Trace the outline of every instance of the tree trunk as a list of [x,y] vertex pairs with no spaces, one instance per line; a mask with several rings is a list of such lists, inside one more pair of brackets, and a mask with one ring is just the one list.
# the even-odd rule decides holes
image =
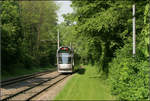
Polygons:
[[37,46],[36,44],[37,54],[36,53],[37,57],[39,52],[40,38],[40,32],[41,32],[40,28],[43,21],[43,13],[41,11],[40,17],[40,21],[38,25],[37,40]]

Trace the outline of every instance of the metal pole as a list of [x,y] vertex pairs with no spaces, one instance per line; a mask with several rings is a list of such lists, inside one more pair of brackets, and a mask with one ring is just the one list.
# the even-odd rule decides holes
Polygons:
[[133,58],[135,56],[136,52],[136,30],[135,17],[135,4],[132,5],[133,11]]
[[70,41],[70,47],[72,50],[72,45]]
[[59,45],[59,29],[58,31],[58,36],[57,34],[58,41],[57,39],[58,48],[58,50],[60,46]]

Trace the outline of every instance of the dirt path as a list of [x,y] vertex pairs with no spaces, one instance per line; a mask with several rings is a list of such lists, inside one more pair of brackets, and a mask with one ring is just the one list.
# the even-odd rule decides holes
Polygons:
[[46,91],[39,95],[35,98],[32,100],[37,100],[35,101],[40,100],[54,100],[54,99],[59,92],[63,89],[65,84],[66,84],[69,79],[72,79],[70,78],[74,75],[72,75],[68,77],[54,86],[50,88]]

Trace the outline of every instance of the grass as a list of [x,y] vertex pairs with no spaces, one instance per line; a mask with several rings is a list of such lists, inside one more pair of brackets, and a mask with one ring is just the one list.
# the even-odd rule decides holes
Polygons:
[[12,68],[14,69],[10,72],[7,72],[2,70],[2,72],[1,79],[4,80],[11,78],[17,77],[20,76],[34,73],[39,72],[46,71],[47,70],[54,69],[54,67],[50,66],[46,66],[48,67],[33,67],[29,69],[25,68],[18,68],[20,67]]
[[55,100],[115,100],[115,97],[111,95],[110,90],[110,88],[106,80],[103,79],[99,77],[97,72],[96,71],[96,67],[93,67],[89,65],[87,66],[83,66],[86,68],[80,69],[80,71],[72,77],[73,78],[69,80],[62,91],[56,96]]

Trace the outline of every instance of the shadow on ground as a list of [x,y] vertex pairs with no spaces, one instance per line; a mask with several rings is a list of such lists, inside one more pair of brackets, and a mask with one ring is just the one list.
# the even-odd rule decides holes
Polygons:
[[46,77],[42,78],[40,77],[36,77],[31,79],[30,79],[19,82],[5,86],[2,86],[1,88],[9,90],[10,89],[15,89],[23,87],[31,87],[36,85],[40,83],[41,82],[43,82],[49,79],[52,79],[54,77]]
[[[25,87],[32,87],[40,83],[41,82],[43,82],[49,79],[52,79],[54,77],[48,77],[50,76],[46,77],[42,77],[44,78],[40,77],[37,77],[30,79],[15,83],[10,85],[0,87],[3,89],[9,90],[14,89]],[[84,68],[80,68],[77,72],[78,74],[83,75],[85,73],[85,69]],[[68,73],[63,73],[65,74],[61,74],[64,75],[68,75]]]
[[84,68],[80,68],[77,73],[81,75],[83,75],[84,74],[86,70]]

